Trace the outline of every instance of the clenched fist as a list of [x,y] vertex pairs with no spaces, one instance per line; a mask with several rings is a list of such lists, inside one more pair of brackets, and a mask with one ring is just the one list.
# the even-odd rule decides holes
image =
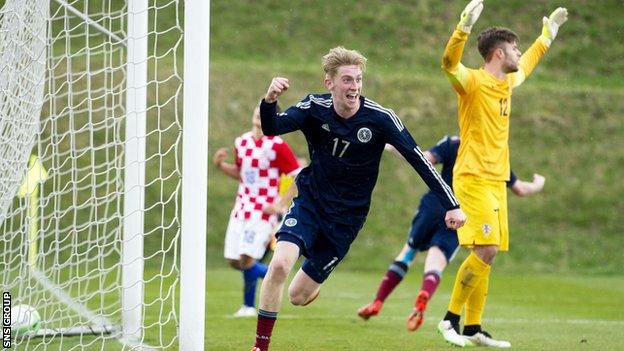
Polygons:
[[274,103],[278,98],[281,95],[289,88],[289,82],[288,78],[278,77],[273,78],[269,87],[266,95],[264,99],[267,103]]

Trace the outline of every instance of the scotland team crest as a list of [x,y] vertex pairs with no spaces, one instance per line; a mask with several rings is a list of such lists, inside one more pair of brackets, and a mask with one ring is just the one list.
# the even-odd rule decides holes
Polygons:
[[369,142],[372,138],[372,133],[370,129],[365,127],[361,128],[360,128],[357,133],[357,137],[360,142],[365,143]]

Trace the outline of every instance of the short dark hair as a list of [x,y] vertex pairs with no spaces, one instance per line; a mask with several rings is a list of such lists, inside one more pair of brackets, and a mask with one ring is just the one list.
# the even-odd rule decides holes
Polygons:
[[518,41],[518,35],[512,31],[506,28],[498,27],[492,27],[485,30],[478,35],[477,39],[479,52],[486,62],[489,62],[493,53],[493,51],[499,47],[501,43],[505,42],[509,43],[513,43]]

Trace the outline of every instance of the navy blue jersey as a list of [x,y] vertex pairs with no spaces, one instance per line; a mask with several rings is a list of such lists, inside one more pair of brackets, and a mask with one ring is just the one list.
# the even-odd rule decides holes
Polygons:
[[[457,156],[460,140],[458,136],[444,136],[436,145],[429,150],[435,158],[437,162],[442,164],[442,169],[441,174],[443,179],[448,185],[452,186],[453,170]],[[422,197],[420,207],[442,212],[444,209],[436,196],[433,193],[429,192]],[[506,182],[508,187],[512,187],[517,180],[516,176],[511,170],[510,175],[510,180]]]
[[371,195],[378,176],[380,160],[386,143],[393,145],[413,167],[429,187],[440,199],[440,204],[446,209],[458,208],[459,204],[451,190],[424,155],[410,134],[392,110],[385,108],[366,98],[360,96],[360,107],[356,114],[346,120],[335,114],[331,94],[318,95],[310,94],[296,105],[289,108],[281,114],[276,114],[276,104],[261,103],[260,109],[262,128],[265,135],[279,135],[298,130],[302,131],[307,141],[311,162],[297,177],[296,183],[299,188],[305,188],[316,203],[317,210],[322,211],[330,221],[353,224],[364,221],[369,210]]

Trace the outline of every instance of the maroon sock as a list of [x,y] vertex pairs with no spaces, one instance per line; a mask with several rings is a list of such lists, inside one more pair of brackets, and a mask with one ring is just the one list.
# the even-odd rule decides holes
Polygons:
[[277,318],[277,312],[270,312],[259,309],[258,314],[257,326],[256,339],[255,347],[259,347],[261,351],[268,351],[273,328]]
[[441,279],[440,276],[439,272],[435,271],[429,271],[424,274],[423,279],[421,290],[427,291],[429,293],[429,297],[432,297],[439,284]]
[[408,269],[407,265],[401,262],[395,261],[390,267],[387,272],[378,289],[377,294],[375,300],[384,302],[396,287],[402,280]]

